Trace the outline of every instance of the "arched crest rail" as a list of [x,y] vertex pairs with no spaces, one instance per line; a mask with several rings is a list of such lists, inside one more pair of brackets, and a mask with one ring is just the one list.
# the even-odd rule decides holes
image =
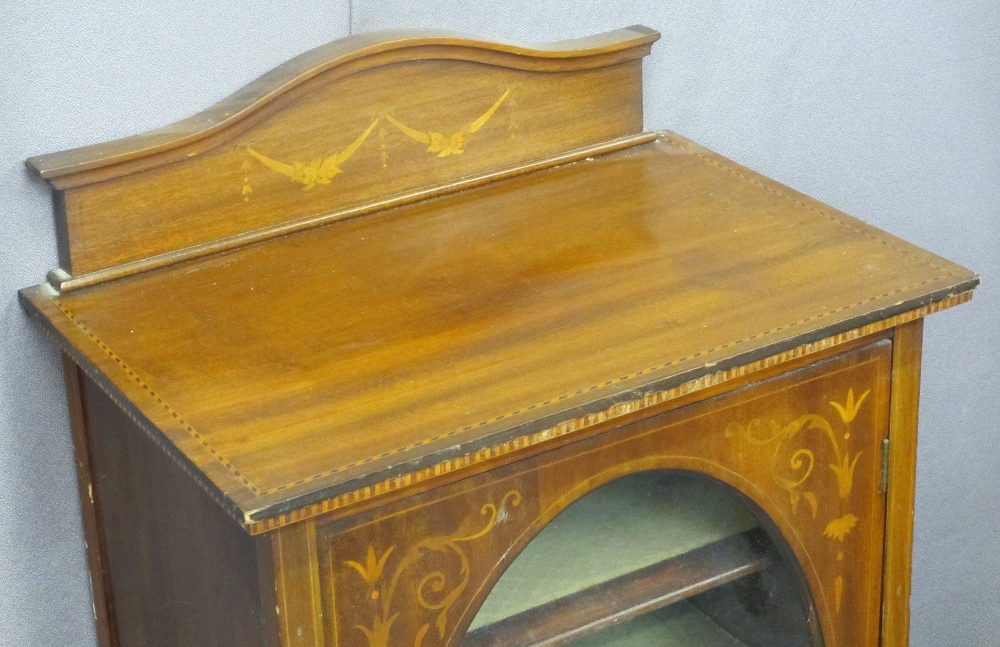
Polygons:
[[203,112],[163,128],[116,141],[28,159],[27,165],[56,190],[61,270],[54,272],[56,287],[76,287],[165,264],[249,242],[273,229],[276,236],[302,220],[322,224],[317,214],[357,214],[378,199],[405,195],[510,168],[564,161],[568,151],[597,152],[610,141],[612,150],[630,144],[642,131],[641,59],[660,34],[638,25],[589,38],[539,45],[493,42],[441,31],[394,31],[352,36],[311,50],[283,64]]

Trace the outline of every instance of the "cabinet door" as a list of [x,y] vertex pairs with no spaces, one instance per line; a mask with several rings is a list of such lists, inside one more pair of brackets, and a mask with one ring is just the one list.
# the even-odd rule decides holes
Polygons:
[[701,630],[712,644],[768,644],[873,647],[878,644],[884,502],[880,489],[882,440],[886,438],[891,346],[883,340],[703,401],[563,445],[559,448],[345,519],[316,521],[314,531],[323,632],[326,646],[399,647],[568,644],[578,646],[670,644],[664,632],[680,626],[683,645],[693,645]]

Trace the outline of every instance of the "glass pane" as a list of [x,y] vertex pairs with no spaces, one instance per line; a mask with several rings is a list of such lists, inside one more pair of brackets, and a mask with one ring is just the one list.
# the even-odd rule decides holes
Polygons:
[[652,471],[621,478],[598,488],[575,502],[548,524],[513,562],[491,592],[470,627],[461,647],[526,647],[564,645],[573,647],[686,647],[744,645],[748,647],[805,647],[818,644],[809,631],[811,607],[796,567],[780,556],[789,551],[775,545],[762,527],[759,513],[733,490],[715,481],[681,472]]

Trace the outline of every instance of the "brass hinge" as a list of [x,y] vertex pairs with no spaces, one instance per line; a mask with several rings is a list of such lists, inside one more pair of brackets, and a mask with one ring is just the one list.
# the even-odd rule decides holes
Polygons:
[[889,438],[885,438],[882,443],[881,482],[880,491],[883,495],[887,493],[889,474],[889,449],[890,443]]

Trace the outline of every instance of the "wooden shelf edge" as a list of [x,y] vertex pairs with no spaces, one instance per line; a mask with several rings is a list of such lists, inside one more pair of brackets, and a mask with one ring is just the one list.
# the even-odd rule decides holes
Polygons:
[[766,549],[768,541],[762,529],[753,529],[704,546],[679,556],[655,564],[477,629],[467,634],[460,647],[502,647],[512,645],[531,647],[554,647],[630,619],[691,597],[702,592],[767,568],[773,563]]

